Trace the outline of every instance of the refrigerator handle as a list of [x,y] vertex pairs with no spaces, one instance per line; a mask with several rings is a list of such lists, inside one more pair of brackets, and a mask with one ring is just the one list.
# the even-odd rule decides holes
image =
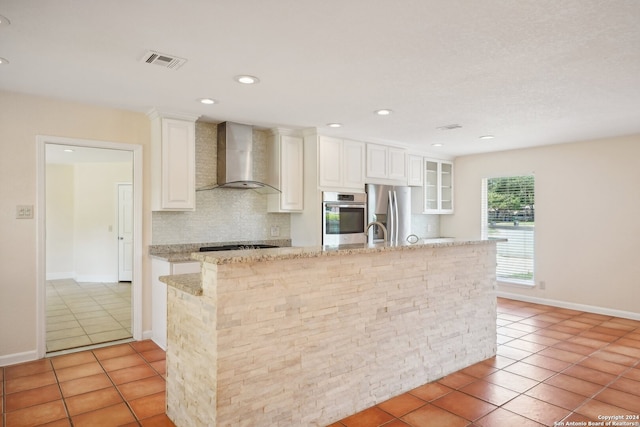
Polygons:
[[394,212],[393,193],[390,189],[388,192],[388,212],[389,210],[387,222],[388,234],[388,242],[393,242],[393,232],[395,223]]
[[394,225],[395,227],[394,244],[398,244],[399,234],[399,218],[398,205],[397,194],[395,190],[393,191],[394,197],[394,212],[395,218]]
[[395,191],[389,191],[389,201],[390,219],[389,224],[390,222],[389,233],[389,243],[397,243],[398,225],[397,220],[398,222],[398,211],[396,195]]

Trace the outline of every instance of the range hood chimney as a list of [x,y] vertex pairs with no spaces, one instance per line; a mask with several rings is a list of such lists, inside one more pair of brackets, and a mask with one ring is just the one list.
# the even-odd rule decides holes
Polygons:
[[[260,182],[253,179],[253,131],[252,126],[233,122],[224,122],[217,125],[217,179],[218,185],[212,188],[252,189],[260,193],[267,194],[280,192],[281,191],[265,183]],[[210,189],[211,187],[202,189]]]

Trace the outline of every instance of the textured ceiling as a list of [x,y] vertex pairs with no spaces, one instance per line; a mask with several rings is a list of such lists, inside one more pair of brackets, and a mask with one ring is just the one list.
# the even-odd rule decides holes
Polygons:
[[[203,121],[237,121],[263,127],[282,126],[300,128],[316,127],[328,134],[366,141],[405,144],[437,154],[458,155],[640,133],[640,0],[475,0],[122,0],[100,1],[72,0],[1,0],[0,11],[12,24],[0,26],[0,56],[11,62],[0,67],[0,89],[35,94],[143,112],[154,107],[199,115]],[[139,61],[149,49],[188,59],[177,71]],[[262,80],[255,86],[240,85],[232,79],[237,74],[253,74]],[[373,114],[374,109],[391,108],[395,113],[382,118]],[[215,98],[219,103],[208,107],[196,101],[203,97]],[[454,123],[463,127],[445,132],[436,128]],[[331,121],[344,124],[339,130],[325,127]],[[484,134],[496,135],[492,141],[478,140]]]

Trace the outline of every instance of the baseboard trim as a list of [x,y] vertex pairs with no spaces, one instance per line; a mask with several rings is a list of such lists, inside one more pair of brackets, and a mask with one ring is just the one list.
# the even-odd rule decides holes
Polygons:
[[142,340],[145,340],[152,339],[152,336],[153,334],[151,330],[146,330],[148,331],[143,331],[142,336]]
[[76,282],[85,283],[114,283],[118,282],[118,277],[113,275],[77,275],[75,278]]
[[46,276],[46,281],[55,280],[70,279],[74,279],[76,275],[75,272],[57,272],[53,273],[47,273]]
[[32,350],[27,352],[17,353],[1,356],[0,357],[0,366],[5,366],[12,365],[25,362],[33,361],[38,359],[36,350]]
[[593,313],[635,320],[640,320],[640,313],[631,312],[589,305],[574,303],[565,301],[541,298],[500,291],[496,291],[497,297],[501,297],[514,300],[539,304]]

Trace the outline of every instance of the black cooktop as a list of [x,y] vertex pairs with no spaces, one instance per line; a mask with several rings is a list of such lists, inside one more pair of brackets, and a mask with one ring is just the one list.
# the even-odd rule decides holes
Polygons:
[[236,250],[244,250],[259,249],[276,248],[279,246],[264,244],[244,244],[242,245],[226,245],[218,246],[202,247],[198,250],[201,252],[217,251]]

